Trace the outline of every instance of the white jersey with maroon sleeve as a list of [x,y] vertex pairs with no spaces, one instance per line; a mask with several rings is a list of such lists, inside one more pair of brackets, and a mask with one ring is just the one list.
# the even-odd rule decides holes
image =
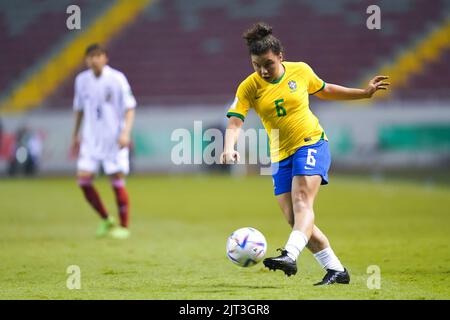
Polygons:
[[[116,171],[116,168],[105,169],[112,166],[108,164],[117,162],[119,158],[124,159],[124,153],[128,154],[127,148],[120,149],[118,142],[119,137],[125,123],[125,112],[129,109],[136,107],[136,101],[133,95],[128,81],[123,73],[105,65],[100,76],[96,77],[93,71],[89,69],[80,73],[75,80],[75,93],[73,106],[74,110],[83,112],[83,125],[81,137],[81,143],[80,154],[78,165],[78,170],[97,171],[99,162],[103,162],[104,170],[107,174],[115,172],[106,172],[107,171]],[[127,171],[125,167],[118,171]],[[124,165],[119,165],[119,167],[124,167]]]

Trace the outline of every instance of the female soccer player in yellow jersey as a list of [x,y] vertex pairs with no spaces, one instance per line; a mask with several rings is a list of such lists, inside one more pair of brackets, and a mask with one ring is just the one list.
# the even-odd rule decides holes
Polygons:
[[283,49],[281,43],[272,33],[272,28],[265,23],[258,23],[243,34],[248,46],[252,65],[255,71],[239,85],[235,100],[227,113],[228,123],[224,149],[221,159],[222,163],[236,163],[240,157],[235,148],[239,133],[249,109],[253,108],[260,117],[269,136],[274,192],[283,213],[291,227],[292,231],[280,256],[264,259],[264,265],[270,269],[280,269],[288,276],[297,274],[297,259],[301,251],[306,247],[312,252],[319,263],[327,272],[324,278],[315,285],[326,285],[336,283],[350,283],[350,276],[333,251],[327,238],[314,223],[313,203],[321,184],[328,184],[328,172],[331,160],[326,134],[309,107],[309,95],[313,94],[322,99],[331,100],[344,100],[370,98],[378,90],[386,90],[389,85],[386,76],[376,76],[369,83],[366,89],[348,88],[333,84],[326,83],[315,74],[309,65],[303,62],[287,62],[283,60]]

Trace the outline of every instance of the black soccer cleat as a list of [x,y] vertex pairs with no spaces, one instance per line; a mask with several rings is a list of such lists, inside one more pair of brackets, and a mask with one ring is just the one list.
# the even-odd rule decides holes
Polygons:
[[342,284],[349,284],[350,280],[350,276],[347,270],[344,267],[344,271],[339,271],[328,269],[326,274],[323,279],[319,282],[314,284],[314,286],[325,285],[330,285],[335,283]]
[[287,255],[287,251],[282,249],[276,249],[281,252],[281,255],[277,257],[268,258],[264,259],[263,263],[265,267],[269,268],[269,270],[274,270],[274,271],[278,269],[284,271],[284,273],[288,276],[295,275],[297,272],[297,267],[296,262]]

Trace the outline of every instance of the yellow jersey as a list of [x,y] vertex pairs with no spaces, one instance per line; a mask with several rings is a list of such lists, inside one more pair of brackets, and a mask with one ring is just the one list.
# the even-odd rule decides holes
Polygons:
[[261,119],[269,137],[271,162],[279,162],[295,153],[298,148],[315,143],[321,139],[328,140],[317,118],[311,111],[309,107],[309,94],[314,94],[322,90],[325,86],[325,82],[314,73],[310,66],[303,62],[282,62],[285,72],[281,78],[273,82],[267,82],[255,72],[246,78],[238,87],[235,100],[227,113],[227,117],[234,116],[244,120],[250,108],[254,109]]

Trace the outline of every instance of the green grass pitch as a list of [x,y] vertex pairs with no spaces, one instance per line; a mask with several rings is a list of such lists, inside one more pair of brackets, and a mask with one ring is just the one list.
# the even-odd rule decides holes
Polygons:
[[[94,238],[99,219],[85,202],[74,178],[0,180],[0,299],[450,299],[450,190],[448,186],[424,186],[418,183],[397,181],[384,182],[333,175],[330,186],[322,187],[315,205],[316,223],[328,236],[336,253],[351,273],[351,284],[315,288],[311,284],[321,279],[324,273],[306,249],[299,258],[299,273],[294,277],[286,278],[282,272],[269,272],[260,264],[250,268],[239,268],[226,259],[225,240],[233,230],[250,225],[263,232],[269,242],[268,255],[274,255],[276,248],[284,246],[290,231],[273,197],[270,177],[160,176],[130,177],[128,181],[132,212],[131,219],[132,237],[126,241]],[[111,213],[116,215],[113,195],[107,180],[103,178],[95,182]],[[69,265],[78,265],[81,271],[81,290],[69,290],[66,286]],[[381,271],[381,289],[371,289],[367,287],[369,265],[378,265]]]

